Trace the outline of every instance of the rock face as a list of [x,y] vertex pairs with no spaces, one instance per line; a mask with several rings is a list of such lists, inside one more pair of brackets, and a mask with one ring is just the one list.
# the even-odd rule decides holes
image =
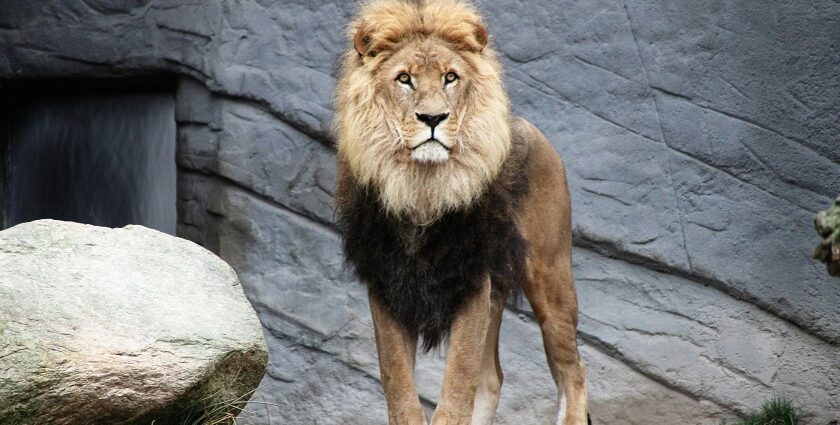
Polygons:
[[150,424],[183,424],[199,418],[208,410],[222,416],[228,410],[215,405],[235,400],[254,390],[265,371],[267,353],[259,321],[245,297],[234,271],[221,259],[193,243],[138,226],[115,229],[41,219],[0,232],[0,424]]
[[[830,0],[779,2],[666,1],[478,0],[506,70],[506,84],[516,111],[540,127],[564,157],[572,194],[575,241],[575,274],[581,303],[580,338],[587,371],[594,424],[719,424],[721,419],[745,415],[774,395],[786,395],[807,411],[809,423],[825,425],[840,418],[840,287],[811,256],[818,238],[811,227],[814,214],[830,203],[840,186],[840,72],[840,4]],[[344,269],[333,221],[334,153],[328,133],[337,59],[345,44],[344,25],[354,8],[352,2],[334,0],[197,2],[153,0],[119,1],[34,0],[0,3],[0,79],[12,87],[16,78],[78,76],[107,77],[167,73],[180,78],[176,95],[179,235],[198,242],[232,264],[267,331],[271,357],[268,371],[243,423],[386,423],[365,292]],[[506,376],[496,424],[549,423],[557,404],[537,328],[526,307],[508,312],[502,331],[502,363]],[[441,371],[440,354],[420,358],[417,376],[423,400],[430,408],[436,400]]]

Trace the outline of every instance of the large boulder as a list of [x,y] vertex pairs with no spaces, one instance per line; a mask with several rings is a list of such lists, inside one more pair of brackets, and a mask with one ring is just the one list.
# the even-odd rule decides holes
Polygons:
[[247,400],[266,371],[267,353],[261,326],[242,290],[235,272],[222,260],[196,244],[136,225],[115,229],[41,219],[0,232],[0,424],[85,424],[100,423],[173,424],[202,422],[230,414],[237,400]]

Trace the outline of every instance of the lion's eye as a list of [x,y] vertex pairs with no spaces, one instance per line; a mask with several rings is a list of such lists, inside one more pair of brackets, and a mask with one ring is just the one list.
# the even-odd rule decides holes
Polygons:
[[454,72],[449,71],[445,76],[445,84],[448,84],[453,82],[457,80],[458,79],[458,75]]
[[403,72],[398,75],[397,80],[398,82],[411,86],[412,84],[410,75],[407,73]]

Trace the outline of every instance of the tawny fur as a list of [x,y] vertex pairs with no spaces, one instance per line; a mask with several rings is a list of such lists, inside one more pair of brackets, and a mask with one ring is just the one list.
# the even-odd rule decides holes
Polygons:
[[[499,209],[515,206],[510,214],[516,234],[527,240],[528,256],[521,284],[541,329],[548,362],[563,406],[557,418],[557,425],[586,425],[587,414],[585,371],[576,346],[577,305],[571,267],[571,216],[568,191],[562,161],[545,137],[527,121],[510,117],[510,104],[502,84],[501,67],[491,47],[480,15],[469,2],[457,0],[374,0],[366,2],[347,30],[350,46],[345,54],[337,89],[334,129],[337,138],[339,171],[338,207],[345,224],[354,206],[361,204],[383,209],[389,216],[367,226],[400,229],[408,251],[422,253],[423,236],[452,217],[482,208],[490,192],[499,187],[524,146],[524,161],[516,164],[528,186],[520,201],[505,204]],[[432,425],[489,425],[495,412],[503,377],[498,355],[498,332],[507,292],[494,289],[493,268],[488,267],[458,308],[452,320],[446,356],[447,362],[439,403],[431,420]],[[414,384],[413,372],[418,336],[368,282],[378,353],[390,424],[423,425],[426,421]],[[379,230],[357,225],[371,238],[345,240],[345,250],[352,245],[356,265],[364,265],[364,250],[376,243]],[[423,123],[417,114],[448,114],[435,130]],[[374,260],[380,267],[388,267],[391,256],[384,254]],[[397,83],[402,72],[411,75],[414,85]],[[449,85],[443,80],[449,71],[461,77]],[[437,145],[424,145],[428,134],[435,135]],[[431,257],[417,254],[417,263],[428,262]],[[423,273],[417,273],[413,281],[422,281]],[[358,238],[360,232],[343,232]]]

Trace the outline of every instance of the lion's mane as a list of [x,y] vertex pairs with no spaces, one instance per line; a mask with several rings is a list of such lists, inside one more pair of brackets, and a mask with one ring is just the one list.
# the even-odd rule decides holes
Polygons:
[[[356,20],[349,25],[348,34],[355,46],[348,49],[344,57],[337,89],[334,129],[337,139],[338,155],[358,182],[375,190],[386,210],[395,216],[410,217],[416,224],[429,224],[447,212],[473,204],[498,174],[510,152],[509,101],[502,84],[501,67],[493,50],[487,45],[487,35],[480,16],[470,3],[454,0],[407,1],[403,0],[374,0],[363,5]],[[381,98],[378,83],[373,77],[377,69],[395,49],[399,49],[401,41],[424,36],[447,44],[457,52],[469,66],[469,85],[464,110],[460,111],[460,129],[453,156],[445,163],[432,166],[419,166],[409,161],[399,161],[397,153],[402,141],[397,125],[387,118],[393,114],[386,101]]]

